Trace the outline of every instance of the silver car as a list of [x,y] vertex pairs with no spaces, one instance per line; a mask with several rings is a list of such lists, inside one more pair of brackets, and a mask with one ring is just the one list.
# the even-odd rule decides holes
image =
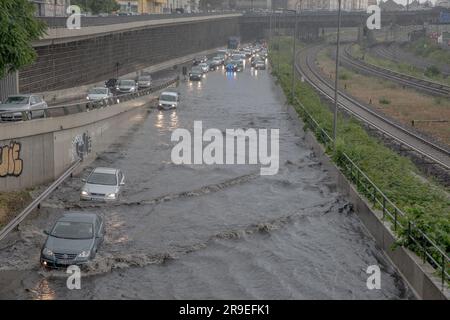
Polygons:
[[9,96],[5,102],[0,105],[0,117],[1,121],[16,121],[27,120],[35,118],[45,117],[45,111],[48,107],[47,103],[39,96],[30,94],[23,95],[15,95]]
[[63,215],[54,225],[50,231],[44,231],[48,237],[42,248],[40,260],[42,266],[51,268],[66,267],[69,265],[83,265],[94,258],[100,246],[104,239],[105,227],[102,219],[98,214],[79,212],[71,212]]
[[81,190],[80,197],[81,200],[112,201],[118,200],[121,194],[122,188],[125,184],[125,177],[123,173],[119,169],[111,168],[98,167],[93,170],[89,175],[87,179],[81,180],[85,183]]
[[151,76],[147,75],[142,75],[144,76],[139,76],[137,80],[139,90],[140,89],[145,89],[150,88],[152,83],[152,79]]
[[132,80],[118,80],[116,84],[116,92],[119,94],[133,93],[137,91],[138,90],[136,81]]
[[94,87],[88,91],[88,95],[87,95],[86,99],[90,101],[100,101],[112,97],[113,95],[109,89],[110,88],[100,87]]

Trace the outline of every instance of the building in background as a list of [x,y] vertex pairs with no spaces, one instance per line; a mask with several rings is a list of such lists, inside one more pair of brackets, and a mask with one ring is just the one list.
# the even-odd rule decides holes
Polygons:
[[397,11],[406,10],[406,8],[402,5],[397,3],[393,0],[389,0],[385,1],[380,1],[379,5],[382,11]]
[[65,16],[66,14],[66,9],[70,4],[70,0],[30,0],[30,2],[34,4],[36,8],[36,16],[45,16],[49,17],[54,16]]
[[139,8],[138,0],[118,0],[117,3],[118,3],[120,7],[119,11],[122,12],[129,13],[133,13],[137,14],[138,12],[138,6]]
[[[334,11],[338,10],[338,6],[339,2],[338,0],[303,0],[300,2],[297,0],[289,0],[288,7],[290,9],[295,10],[296,4],[300,3],[299,9],[302,11]],[[369,4],[369,0],[342,0],[341,5],[342,10],[347,11],[359,11],[366,10]]]

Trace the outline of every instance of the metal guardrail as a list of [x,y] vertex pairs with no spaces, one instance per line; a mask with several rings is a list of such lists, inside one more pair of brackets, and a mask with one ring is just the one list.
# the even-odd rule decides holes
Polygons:
[[[368,200],[372,202],[373,206],[379,208],[382,212],[383,221],[388,219],[393,225],[394,231],[406,235],[406,241],[413,244],[422,256],[423,262],[428,261],[436,270],[440,269],[441,279],[441,285],[443,290],[445,282],[450,282],[450,276],[449,272],[450,266],[450,259],[446,252],[442,249],[413,222],[409,221],[405,213],[394,204],[381,190],[355,163],[346,153],[342,153],[342,157],[339,158],[337,162],[345,176],[355,185],[357,190],[365,196]],[[309,128],[314,131],[320,142],[328,146],[334,141],[328,132],[320,126],[320,125],[308,111],[301,101],[295,98],[295,102],[301,107],[302,117]]]
[[118,95],[105,99],[97,101],[80,102],[66,105],[52,106],[45,108],[40,108],[31,110],[17,111],[4,111],[0,112],[0,123],[17,122],[13,120],[9,121],[2,121],[2,115],[10,115],[13,119],[15,114],[21,113],[21,119],[17,119],[24,121],[32,120],[32,112],[39,111],[44,111],[44,117],[46,118],[64,116],[79,113],[110,106],[121,103],[153,93],[179,81],[179,75],[177,77],[161,84],[157,86],[142,90],[133,93]]
[[[446,170],[450,170],[450,166],[442,161],[421,150],[404,140],[392,134],[387,130],[380,127],[367,117],[363,117],[356,112],[347,107],[344,103],[339,101],[339,107],[355,118],[375,128],[380,132],[401,144],[409,148],[423,157],[426,158],[439,165]],[[411,131],[406,129],[398,124],[384,117],[360,103],[348,95],[340,91],[339,95],[352,103],[361,109],[367,112],[371,115],[379,119],[406,134],[434,149],[445,155],[450,155],[449,151]],[[331,100],[335,98],[322,89],[307,76],[305,77],[309,84],[320,92],[326,97]],[[329,88],[334,89],[331,84],[323,80],[317,72],[312,69],[308,61],[308,66],[313,74],[320,79],[323,84]],[[296,64],[295,66],[298,73],[302,74],[301,68]]]
[[350,51],[352,45],[349,45],[344,48],[344,53],[342,56],[343,62],[357,69],[362,70],[370,74],[374,74],[387,79],[395,81],[414,88],[434,94],[437,94],[446,97],[450,97],[450,86],[441,83],[423,79],[415,77],[383,67],[373,64],[358,58],[355,58]]
[[[241,14],[241,12],[213,12],[209,13],[189,13],[179,14],[175,13],[139,15],[121,16],[116,16],[112,15],[108,16],[81,16],[81,27],[87,27],[102,26],[118,24],[137,22],[158,20],[197,17],[205,17],[217,15],[236,14]],[[68,17],[62,16],[58,16],[56,17],[38,17],[36,18],[46,23],[48,28],[52,29],[59,28],[67,28],[66,24]]]
[[[0,231],[0,241],[2,240],[16,227],[54,191],[66,178],[70,176],[73,172],[81,163],[82,159],[78,159],[55,181],[43,192],[35,199],[31,203]],[[151,88],[133,93],[114,97],[114,102],[108,105],[115,104],[142,96],[159,90],[164,88],[180,79],[177,77],[171,80],[156,87]],[[50,107],[54,109],[59,108],[67,108],[74,105],[70,105],[68,106],[62,106]],[[110,102],[108,98],[103,102]]]
[[78,159],[55,181],[42,193],[34,200],[20,213],[0,231],[0,241],[2,240],[16,227],[35,209],[39,206],[41,202],[47,198],[62,182],[73,173],[73,171],[81,164],[81,159]]

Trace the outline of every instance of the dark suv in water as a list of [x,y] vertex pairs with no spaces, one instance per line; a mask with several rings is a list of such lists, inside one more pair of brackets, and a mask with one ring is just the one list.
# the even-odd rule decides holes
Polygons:
[[103,241],[105,228],[102,218],[96,214],[75,212],[64,214],[54,225],[50,231],[44,231],[48,236],[46,241],[41,251],[40,261],[43,266],[52,268],[65,267],[72,265],[81,265],[94,258],[99,247]]
[[194,81],[199,81],[201,80],[203,76],[203,72],[201,68],[197,66],[192,68],[189,74],[189,80]]

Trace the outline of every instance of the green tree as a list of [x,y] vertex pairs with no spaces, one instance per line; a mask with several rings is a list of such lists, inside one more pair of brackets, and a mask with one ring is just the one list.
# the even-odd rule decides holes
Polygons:
[[32,41],[38,39],[45,34],[46,24],[36,19],[34,15],[35,11],[35,6],[27,0],[0,0],[0,77],[3,77],[6,73],[15,71],[23,67],[32,63],[36,58],[36,53],[31,44]]
[[120,5],[118,4],[116,0],[72,0],[71,3],[73,5],[78,5],[82,10],[83,11],[88,12],[92,12],[93,14],[106,13],[112,13],[110,12],[116,11],[120,9]]

